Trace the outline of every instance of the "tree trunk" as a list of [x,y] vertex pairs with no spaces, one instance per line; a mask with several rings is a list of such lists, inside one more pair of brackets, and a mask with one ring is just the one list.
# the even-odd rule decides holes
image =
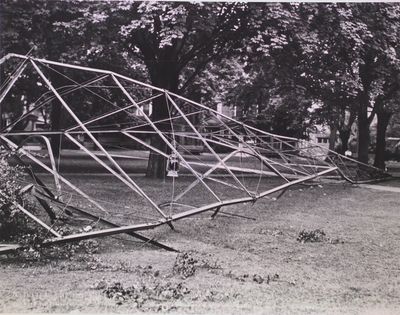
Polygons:
[[[170,130],[170,126],[168,122],[157,123],[158,120],[161,120],[169,117],[168,108],[165,97],[159,97],[153,101],[153,110],[152,119],[156,126],[161,132],[165,132]],[[156,178],[162,178],[165,176],[166,166],[166,158],[163,156],[153,151],[150,151],[150,154],[146,174],[147,177]],[[167,154],[170,151],[167,145],[163,139],[157,134],[152,134],[151,137],[150,145],[159,150]]]
[[345,129],[339,131],[339,137],[341,141],[341,147],[339,153],[341,154],[345,154],[345,153],[348,149],[348,144],[351,133],[351,129]]
[[[165,157],[153,151],[150,151],[150,154],[147,167],[146,176],[152,178],[164,178],[166,170],[166,162],[167,162]],[[168,148],[165,142],[159,137],[155,135],[153,135],[151,139],[151,146],[152,146],[158,149],[163,152],[168,152]]]
[[370,140],[369,133],[368,109],[369,98],[367,92],[362,92],[359,98],[358,113],[358,159],[360,162],[368,164],[368,152]]
[[348,104],[347,108],[350,108],[348,119],[347,121],[346,117],[346,113],[345,108],[343,111],[342,116],[343,114],[342,121],[339,125],[339,136],[341,143],[340,149],[337,153],[344,154],[349,148],[349,140],[351,135],[352,129],[352,127],[355,121],[356,117],[356,113],[355,113],[353,108],[351,108],[354,104]]
[[[172,92],[176,92],[178,87],[178,79],[179,77],[173,69],[172,70],[165,67],[158,67],[158,69],[154,69],[151,72],[152,84],[158,87],[168,90]],[[164,178],[166,170],[166,158],[157,153],[151,151],[150,154],[146,174],[146,176],[152,178]],[[161,96],[153,100],[153,112],[151,118],[154,123],[160,120],[166,119],[170,117],[170,113],[167,102],[165,97]],[[162,140],[158,134],[152,134],[150,145],[163,152],[169,154],[170,150],[166,143]],[[170,130],[170,124],[168,121],[161,123],[155,123],[156,127],[162,132],[166,132]],[[158,94],[160,92],[154,92]],[[170,103],[170,109],[172,106]]]
[[383,110],[382,111],[378,111],[376,112],[378,120],[377,123],[377,129],[376,142],[375,155],[374,166],[383,169],[385,169],[385,161],[386,139],[386,132],[391,116],[391,114],[386,112]]
[[335,150],[335,146],[337,138],[337,126],[333,124],[331,125],[330,126],[329,146],[329,150],[333,151]]
[[362,84],[363,89],[358,93],[358,160],[363,163],[368,164],[369,159],[368,154],[370,139],[369,127],[370,123],[368,115],[368,107],[370,103],[369,91],[371,90],[371,85],[374,79],[375,75],[374,71],[375,67],[375,53],[371,50],[367,49],[364,53],[362,57],[363,63],[359,63],[359,73]]
[[[65,122],[68,120],[65,115],[67,113],[60,102],[56,97],[55,99],[51,101],[50,106],[50,117],[51,131],[57,132],[61,130],[65,126]],[[61,87],[70,84],[71,82],[60,75],[50,70],[47,75],[45,74],[53,86],[56,90]],[[60,153],[62,136],[59,134],[55,134],[50,136],[50,141],[54,157],[58,157]],[[54,56],[52,59],[57,60]]]

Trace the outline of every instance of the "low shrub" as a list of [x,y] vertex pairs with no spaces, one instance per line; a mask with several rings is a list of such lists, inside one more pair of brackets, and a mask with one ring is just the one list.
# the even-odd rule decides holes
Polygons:
[[21,188],[19,180],[22,176],[22,168],[10,166],[7,162],[7,157],[4,153],[0,158],[0,241],[10,241],[16,236],[24,234],[27,224],[27,220],[24,216],[20,214],[20,210],[15,205],[16,202],[20,203],[22,198],[19,193]]

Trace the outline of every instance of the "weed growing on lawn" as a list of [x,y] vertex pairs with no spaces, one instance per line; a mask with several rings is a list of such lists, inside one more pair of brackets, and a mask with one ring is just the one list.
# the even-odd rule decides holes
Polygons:
[[302,230],[297,237],[297,241],[298,241],[302,243],[311,242],[328,242],[331,244],[342,244],[345,242],[344,241],[338,238],[331,238],[327,237],[325,232],[323,230],[319,229],[315,229],[310,231]]
[[228,277],[228,278],[242,282],[254,282],[258,284],[260,284],[264,283],[268,284],[273,281],[278,281],[280,275],[276,274],[272,275],[268,275],[265,277],[260,276],[262,275],[256,274],[255,274],[251,276],[249,274],[245,274],[239,275],[232,273],[232,271],[227,272],[229,273],[224,274],[224,276]]
[[175,263],[173,267],[173,273],[176,274],[180,275],[183,279],[190,277],[194,275],[196,271],[196,265],[198,261],[197,260],[193,258],[191,254],[187,252],[183,252],[185,253],[180,253],[176,258]]
[[313,242],[321,242],[325,240],[326,240],[326,234],[323,230],[317,229],[309,231],[303,230],[298,234],[297,241],[302,242],[300,243]]
[[184,252],[179,254],[176,258],[173,268],[173,274],[178,275],[185,279],[194,275],[198,269],[206,269],[211,272],[222,269],[221,265],[216,261],[211,261],[207,258],[202,257],[205,255],[193,252]]
[[121,305],[126,302],[135,307],[142,309],[145,303],[150,300],[161,301],[178,300],[184,298],[184,296],[190,293],[190,290],[181,282],[175,284],[170,282],[163,283],[159,282],[149,286],[144,285],[144,284],[136,286],[130,286],[125,288],[119,281],[106,287],[102,292],[107,298],[115,300],[117,305]]
[[235,299],[239,297],[241,295],[237,293],[231,293],[212,291],[214,290],[207,290],[203,298],[203,301],[208,302],[226,302],[230,300],[231,299]]

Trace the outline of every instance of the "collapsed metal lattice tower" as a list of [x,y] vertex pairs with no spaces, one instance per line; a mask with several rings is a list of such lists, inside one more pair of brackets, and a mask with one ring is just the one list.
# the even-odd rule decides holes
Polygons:
[[[253,203],[259,199],[275,193],[283,194],[289,187],[326,175],[339,177],[352,183],[359,183],[383,178],[388,175],[378,169],[333,152],[317,144],[298,139],[271,134],[236,120],[213,109],[176,94],[133,79],[114,72],[14,54],[10,54],[0,59],[0,65],[10,63],[14,67],[10,76],[1,84],[0,105],[10,107],[12,93],[24,93],[24,79],[37,80],[36,87],[39,97],[21,114],[14,117],[0,131],[0,142],[5,149],[19,153],[18,162],[25,165],[30,181],[23,189],[31,193],[50,216],[50,224],[31,213],[20,204],[14,205],[54,236],[44,241],[43,246],[123,233],[127,233],[135,237],[166,249],[171,248],[138,233],[175,222],[210,210],[216,216],[222,207],[243,203]],[[62,153],[55,157],[49,140],[56,135],[60,138],[60,148],[68,148],[70,154],[77,154],[86,164],[89,159],[111,175],[110,185],[121,185],[125,198],[120,209],[141,208],[140,213],[116,223],[119,205],[110,203],[87,192],[80,181],[63,174],[62,163],[68,156]],[[164,179],[161,192],[154,189],[155,181],[139,184],[129,165],[143,164],[155,156],[161,157],[172,176]],[[51,227],[52,222],[65,213],[80,215],[96,223],[90,231],[63,236]],[[36,111],[49,112],[56,103],[62,112],[62,129],[27,130],[26,120]],[[157,99],[162,99],[168,110],[168,119],[153,120],[150,111],[157,111]],[[23,146],[32,141],[41,141],[47,150],[46,156],[39,155]],[[6,253],[19,247],[19,245],[0,246],[0,252]],[[201,148],[199,155],[194,154],[193,148]],[[97,194],[101,196],[101,187],[96,187]],[[201,194],[201,200],[195,198]]]

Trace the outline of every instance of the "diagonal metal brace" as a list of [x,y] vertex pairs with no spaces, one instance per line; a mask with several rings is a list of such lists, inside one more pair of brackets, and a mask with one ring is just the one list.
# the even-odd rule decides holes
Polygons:
[[[105,219],[99,217],[79,208],[69,205],[68,205],[61,201],[46,195],[39,191],[38,193],[42,196],[47,198],[51,200],[53,202],[59,205],[63,206],[70,211],[78,213],[82,215],[98,221],[108,226],[113,227],[120,227],[120,226],[116,224]],[[147,237],[137,233],[138,232],[127,232],[125,233],[129,235],[153,245],[166,250],[168,251],[179,252],[179,251],[173,248],[156,241]]]

